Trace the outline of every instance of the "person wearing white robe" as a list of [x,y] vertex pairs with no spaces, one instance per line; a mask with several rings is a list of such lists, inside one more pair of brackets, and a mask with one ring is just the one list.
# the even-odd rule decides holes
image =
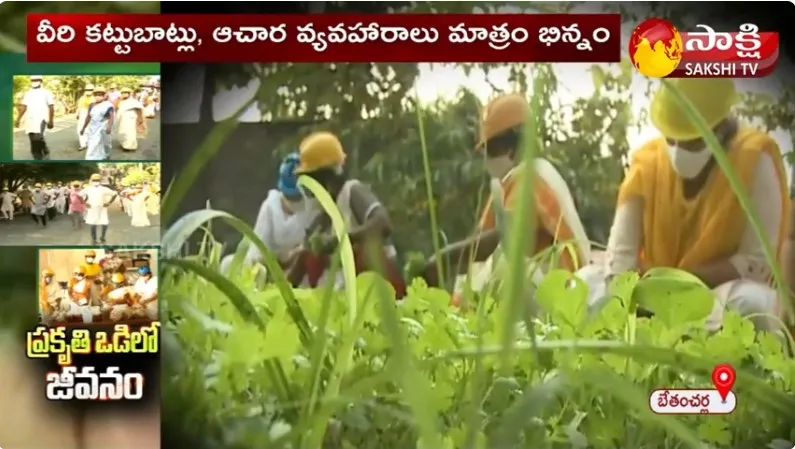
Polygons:
[[118,106],[118,139],[123,150],[128,151],[133,151],[138,149],[138,140],[139,134],[143,134],[145,123],[143,112],[143,106],[138,100],[131,96],[129,87],[121,89],[121,99]]
[[[288,266],[297,254],[305,239],[307,231],[321,211],[315,200],[306,199],[298,188],[295,170],[299,163],[298,154],[294,152],[285,158],[280,166],[278,188],[269,191],[266,198],[261,205],[254,227],[254,231],[282,265]],[[250,266],[261,261],[262,255],[256,246],[250,245],[244,259],[245,266]],[[221,264],[222,273],[229,269],[233,258],[233,254],[225,257]]]
[[134,283],[135,291],[140,298],[138,303],[145,308],[147,316],[152,320],[158,320],[158,281],[157,276],[154,276],[149,266],[143,266],[138,269],[139,278]]
[[[93,244],[102,243],[106,243],[106,236],[109,223],[108,208],[113,202],[117,196],[116,192],[100,183],[101,179],[100,175],[96,174],[91,176],[91,185],[82,191],[82,196],[86,206],[85,218],[85,222],[89,225]],[[100,232],[98,233],[98,227]]]
[[68,193],[68,189],[60,183],[53,189],[56,194],[56,196],[54,204],[57,214],[61,215],[65,214],[66,210],[66,200]]
[[40,183],[36,183],[32,196],[33,203],[31,209],[31,216],[36,223],[41,223],[43,227],[47,227],[47,205],[50,199],[47,192]]
[[81,151],[86,149],[88,137],[86,134],[81,133],[81,131],[83,124],[86,120],[87,113],[90,106],[93,102],[93,93],[94,87],[90,83],[84,87],[84,96],[79,99],[78,102],[76,132],[78,137],[79,147]]
[[147,209],[147,200],[150,194],[148,188],[139,188],[136,193],[132,196],[130,209],[132,213],[131,226],[136,227],[146,227],[151,226],[148,216]]
[[9,188],[4,188],[0,197],[0,212],[2,212],[3,218],[10,221],[14,219],[14,204],[17,199],[17,195],[11,192]]

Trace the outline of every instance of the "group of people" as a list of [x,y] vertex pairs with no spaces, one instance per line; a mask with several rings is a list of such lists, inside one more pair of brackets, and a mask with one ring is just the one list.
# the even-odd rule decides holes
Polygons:
[[107,248],[103,258],[98,261],[96,251],[86,250],[84,263],[75,268],[68,280],[56,280],[54,271],[49,268],[42,269],[39,292],[39,304],[42,322],[48,325],[72,323],[118,322],[136,319],[156,320],[158,316],[158,297],[157,278],[148,265],[141,266],[136,269],[128,268],[122,258],[118,256],[112,248]]
[[[631,153],[631,163],[619,190],[616,211],[603,265],[591,263],[591,245],[566,183],[554,166],[540,156],[533,161],[533,197],[536,228],[535,245],[527,251],[528,259],[561,243],[569,242],[576,255],[564,253],[553,267],[552,262],[535,265],[531,278],[536,282],[552,269],[567,269],[590,285],[589,307],[594,314],[610,299],[605,287],[614,276],[628,271],[645,272],[654,267],[678,268],[694,275],[715,292],[715,306],[706,323],[711,330],[719,327],[727,307],[751,319],[759,330],[778,330],[781,303],[771,282],[772,269],[764,255],[764,243],[758,239],[729,184],[698,128],[689,120],[670,89],[662,85],[651,98],[650,119],[661,135]],[[294,286],[321,286],[331,269],[330,258],[337,241],[327,217],[309,191],[297,187],[297,176],[304,175],[320,182],[336,201],[355,249],[356,272],[380,268],[401,298],[407,286],[397,262],[397,252],[390,239],[391,231],[388,211],[367,186],[346,176],[344,166],[346,155],[340,140],[329,132],[317,132],[303,140],[297,153],[289,155],[280,167],[278,188],[269,192],[259,211],[255,228],[265,245],[276,255]],[[733,112],[739,94],[732,79],[677,79],[669,81],[690,101],[712,129],[750,197],[773,247],[783,262],[790,210],[786,173],[778,144],[769,135],[741,121]],[[493,257],[506,237],[497,227],[498,214],[512,214],[519,206],[519,189],[527,172],[522,153],[523,133],[531,110],[523,95],[511,94],[494,99],[484,109],[475,154],[485,160],[485,171],[501,185],[503,213],[494,211],[490,203],[485,206],[476,232],[471,237],[444,247],[438,255],[427,260],[418,274],[433,286],[439,284],[435,257],[444,258],[466,274],[471,261],[479,262],[484,273],[472,273],[481,282],[472,289],[483,288],[494,265]],[[261,255],[253,245],[245,258],[248,263],[260,261]],[[377,248],[378,259],[371,259],[372,248]],[[342,287],[342,277],[329,281]]]
[[123,151],[134,151],[138,149],[138,139],[145,137],[147,130],[146,119],[155,117],[156,96],[152,96],[142,90],[136,90],[126,87],[119,88],[113,83],[107,91],[103,86],[85,85],[83,97],[78,101],[77,116],[77,132],[80,151],[86,151],[86,160],[108,160],[111,154],[114,130]]
[[13,193],[6,186],[0,196],[0,209],[3,219],[13,220],[17,209],[30,215],[35,222],[45,228],[60,215],[68,215],[74,229],[83,229],[83,223],[89,225],[93,244],[105,244],[109,222],[109,208],[116,202],[131,219],[131,227],[145,227],[152,226],[148,216],[159,214],[159,189],[154,185],[147,183],[140,183],[127,187],[118,186],[115,190],[98,174],[92,174],[88,183],[77,181],[67,184],[62,182],[50,183],[34,183],[32,189],[24,185]]
[[[159,110],[159,98],[157,86],[149,85],[135,90],[128,87],[118,88],[117,84],[111,84],[109,88],[87,84],[78,102],[76,115],[77,119],[76,131],[79,151],[86,151],[85,160],[98,161],[108,160],[111,155],[113,140],[115,134],[123,151],[136,151],[138,147],[138,140],[145,137],[147,132],[147,118],[154,118]],[[45,130],[54,128],[55,100],[53,94],[42,85],[42,76],[34,75],[30,77],[31,87],[23,96],[18,105],[15,127],[19,127],[23,120],[25,133],[29,136],[32,155],[35,160],[50,159],[50,152],[45,139]]]

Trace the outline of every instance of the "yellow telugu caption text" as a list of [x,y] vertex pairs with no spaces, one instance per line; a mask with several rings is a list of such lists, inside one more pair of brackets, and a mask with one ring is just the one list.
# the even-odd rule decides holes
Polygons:
[[159,322],[154,322],[133,332],[127,324],[115,324],[113,332],[96,331],[92,342],[91,331],[87,329],[76,329],[72,331],[71,338],[68,337],[67,328],[62,326],[53,328],[41,326],[27,333],[27,357],[31,359],[39,359],[46,358],[57,354],[59,366],[68,366],[72,364],[72,354],[134,354],[155,353],[159,352]]

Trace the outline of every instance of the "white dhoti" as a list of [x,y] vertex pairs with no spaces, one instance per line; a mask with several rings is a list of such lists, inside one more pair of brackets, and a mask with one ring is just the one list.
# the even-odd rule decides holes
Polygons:
[[82,127],[85,123],[87,113],[87,109],[83,109],[79,111],[77,123],[76,127],[76,131],[78,138],[79,146],[81,149],[87,147],[88,137],[86,133],[81,134]]
[[[780,322],[777,316],[777,292],[769,286],[752,280],[738,279],[723,284],[713,289],[715,301],[712,311],[706,320],[705,326],[709,330],[719,330],[726,310],[733,310],[744,317],[748,317],[754,324],[757,330],[768,331],[778,331],[781,327]],[[606,297],[607,287],[604,268],[596,265],[588,265],[577,271],[576,275],[586,283],[589,287],[588,305],[591,312],[598,312],[609,298]]]

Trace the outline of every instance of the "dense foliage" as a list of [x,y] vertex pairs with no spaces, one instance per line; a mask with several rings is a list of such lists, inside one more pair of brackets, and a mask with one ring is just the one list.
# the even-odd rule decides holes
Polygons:
[[[778,439],[794,440],[792,424],[795,401],[790,395],[795,377],[795,361],[785,353],[781,339],[771,334],[756,335],[750,322],[732,313],[726,316],[722,330],[711,335],[703,330],[703,321],[712,309],[712,293],[696,279],[675,270],[654,270],[642,278],[632,272],[616,278],[607,290],[611,299],[598,314],[590,313],[585,303],[589,288],[566,271],[553,272],[537,287],[524,289],[520,301],[506,301],[499,285],[487,295],[471,296],[469,308],[451,308],[449,294],[415,281],[406,300],[396,305],[390,285],[373,273],[362,274],[345,292],[285,289],[283,284],[260,289],[255,270],[236,270],[226,279],[218,273],[219,247],[209,241],[202,256],[168,260],[163,290],[169,292],[167,340],[181,349],[170,354],[164,388],[166,416],[179,412],[184,420],[167,418],[166,425],[201,430],[203,447],[264,448],[550,448],[644,448],[762,447]],[[709,388],[711,368],[717,363],[731,363],[738,368],[738,408],[732,415],[684,417],[652,415],[648,407],[648,393],[658,387]],[[223,214],[209,210],[185,217],[167,233],[170,242],[179,242],[194,227]],[[634,317],[639,305],[658,314],[652,319]],[[537,304],[543,312],[524,308],[515,304]]]

